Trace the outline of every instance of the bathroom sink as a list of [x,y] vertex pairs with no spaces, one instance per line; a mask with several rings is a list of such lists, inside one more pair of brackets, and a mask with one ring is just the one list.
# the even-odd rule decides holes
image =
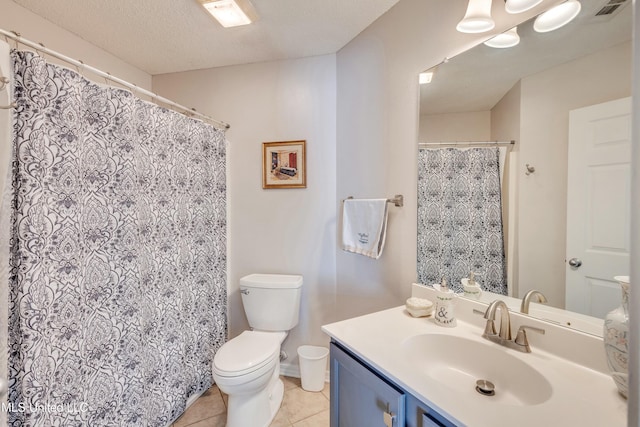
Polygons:
[[[473,340],[453,335],[437,334],[422,334],[407,338],[402,344],[402,352],[415,369],[418,374],[449,388],[457,394],[479,399],[488,404],[516,406],[529,406],[541,404],[552,396],[552,387],[545,377],[529,364],[511,354],[509,350],[492,343]],[[486,386],[481,386],[481,390],[476,390],[477,380],[487,380],[495,386],[495,395],[487,395]]]

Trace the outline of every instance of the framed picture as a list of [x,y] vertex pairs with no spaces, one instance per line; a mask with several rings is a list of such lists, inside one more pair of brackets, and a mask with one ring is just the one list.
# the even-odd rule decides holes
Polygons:
[[268,142],[263,143],[263,188],[268,189],[283,188],[281,189],[294,188],[306,188],[306,155],[305,153],[306,143],[305,139],[298,141]]

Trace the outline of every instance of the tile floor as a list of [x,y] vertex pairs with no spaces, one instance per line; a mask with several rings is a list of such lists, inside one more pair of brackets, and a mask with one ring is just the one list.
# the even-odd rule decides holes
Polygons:
[[[282,377],[285,390],[284,397],[281,407],[270,427],[326,427],[330,426],[329,399],[329,383],[326,384],[323,391],[318,393],[304,391],[301,387],[299,378],[286,377]],[[172,427],[224,427],[226,418],[226,396],[214,385],[189,407],[185,413],[175,421]]]

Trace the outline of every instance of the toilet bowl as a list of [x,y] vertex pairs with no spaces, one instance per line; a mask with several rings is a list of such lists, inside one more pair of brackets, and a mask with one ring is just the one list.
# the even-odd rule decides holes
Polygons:
[[237,337],[224,344],[214,357],[213,366],[213,377],[219,389],[228,395],[227,427],[268,426],[275,416],[282,402],[284,387],[279,377],[280,363],[279,359],[280,351],[280,345],[286,336],[286,332],[245,331]]
[[238,336],[223,344],[214,357],[212,365],[213,378],[219,389],[228,395],[227,412],[227,427],[267,427],[275,417],[283,398],[284,386],[279,377],[280,371],[280,348],[290,329],[297,325],[302,281],[302,276],[262,274],[254,274],[240,278],[240,289],[244,309],[252,330],[244,331]]

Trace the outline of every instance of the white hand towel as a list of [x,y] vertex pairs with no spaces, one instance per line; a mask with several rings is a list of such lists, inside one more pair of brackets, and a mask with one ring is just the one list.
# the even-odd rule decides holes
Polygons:
[[383,251],[386,236],[387,218],[388,215],[386,199],[348,199],[343,202],[343,217],[342,230],[343,250],[360,254],[376,259],[380,257]]

